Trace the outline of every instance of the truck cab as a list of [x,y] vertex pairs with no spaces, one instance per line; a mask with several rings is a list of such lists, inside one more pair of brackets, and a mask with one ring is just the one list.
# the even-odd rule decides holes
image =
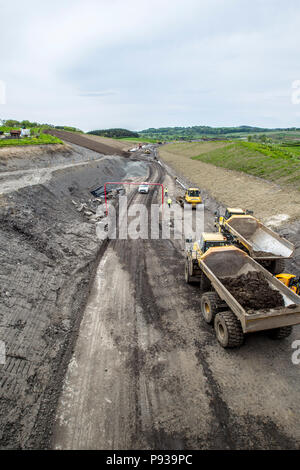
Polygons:
[[188,188],[185,193],[185,203],[191,204],[192,208],[196,208],[197,205],[202,203],[202,199],[200,195],[200,191],[199,188]]
[[299,295],[300,295],[300,280],[299,276],[298,279],[295,275],[287,273],[282,273],[275,276],[284,284],[288,287],[294,292]]
[[206,253],[217,250],[224,249],[225,246],[231,246],[225,236],[218,232],[214,232],[210,233],[206,232],[203,232],[200,237],[200,239],[192,243],[190,238],[185,241],[189,242],[186,247],[185,279],[187,283],[201,282],[201,278],[202,274],[199,263]]
[[209,233],[204,231],[201,235],[200,239],[194,242],[191,249],[193,259],[199,259],[211,248],[221,247],[231,245],[228,241],[225,236],[220,233],[216,232]]
[[244,210],[240,208],[226,208],[226,210],[224,216],[221,216],[218,211],[216,212],[215,213],[215,222],[214,226],[218,228],[219,232],[221,232],[225,222],[229,220],[232,216],[244,216],[253,214],[253,212],[252,211]]

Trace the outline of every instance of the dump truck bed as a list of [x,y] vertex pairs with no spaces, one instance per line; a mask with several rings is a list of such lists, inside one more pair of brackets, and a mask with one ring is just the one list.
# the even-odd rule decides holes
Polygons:
[[[300,324],[300,297],[293,292],[286,286],[243,251],[233,246],[223,247],[209,249],[199,261],[199,265],[202,270],[210,280],[213,287],[221,298],[236,315],[240,320],[244,333],[277,328],[284,326]],[[225,280],[232,279],[239,279],[243,275],[249,276],[249,273],[258,273],[270,288],[278,292],[282,297],[282,301],[283,305],[272,308],[252,308],[251,311],[241,305],[237,299],[225,286]],[[247,297],[247,283],[243,287],[246,299]],[[256,303],[261,306],[262,298],[258,298]]]
[[290,258],[294,252],[294,245],[267,227],[253,216],[232,216],[229,220],[225,222],[225,229],[235,237],[242,244],[246,247],[250,254],[254,259],[265,260],[269,260],[281,258]]

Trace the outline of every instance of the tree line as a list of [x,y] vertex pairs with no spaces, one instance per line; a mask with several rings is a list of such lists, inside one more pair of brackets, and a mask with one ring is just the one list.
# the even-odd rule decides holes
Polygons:
[[87,133],[89,134],[112,138],[124,138],[128,137],[133,138],[137,138],[139,137],[139,133],[131,131],[126,129],[118,128],[110,128],[112,129],[94,130]]

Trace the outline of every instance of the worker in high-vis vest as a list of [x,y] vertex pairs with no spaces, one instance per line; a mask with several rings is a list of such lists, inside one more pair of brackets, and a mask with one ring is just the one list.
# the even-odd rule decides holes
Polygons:
[[168,194],[168,188],[166,187],[164,191],[166,197]]
[[167,203],[170,209],[172,201],[171,198],[168,198]]

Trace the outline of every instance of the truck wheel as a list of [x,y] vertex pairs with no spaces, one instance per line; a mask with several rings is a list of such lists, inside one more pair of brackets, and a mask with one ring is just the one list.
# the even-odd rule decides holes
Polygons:
[[207,292],[201,296],[201,311],[204,319],[208,324],[212,324],[214,321],[215,317],[218,312],[218,304],[220,303],[220,299],[218,295],[214,292]]
[[192,261],[188,258],[186,258],[185,267],[185,277],[186,283],[195,285],[199,284],[200,279],[199,278],[199,277],[196,272],[195,274],[194,267]]
[[186,283],[191,284],[195,283],[194,282],[192,279],[192,275],[190,267],[190,262],[188,258],[186,258],[185,267],[185,277]]
[[188,258],[186,258],[185,265],[185,279],[186,283],[190,284],[188,283],[192,282],[190,280],[189,267],[189,263]]
[[271,273],[275,275],[284,272],[285,268],[285,260],[283,259],[277,259],[271,263],[270,269]]
[[229,311],[219,312],[215,317],[214,325],[217,339],[221,345],[225,348],[232,348],[239,347],[243,344],[244,336],[241,324],[233,312]]
[[286,327],[282,327],[275,329],[270,330],[267,332],[269,337],[273,339],[283,339],[291,335],[293,328],[292,326],[284,326]]

